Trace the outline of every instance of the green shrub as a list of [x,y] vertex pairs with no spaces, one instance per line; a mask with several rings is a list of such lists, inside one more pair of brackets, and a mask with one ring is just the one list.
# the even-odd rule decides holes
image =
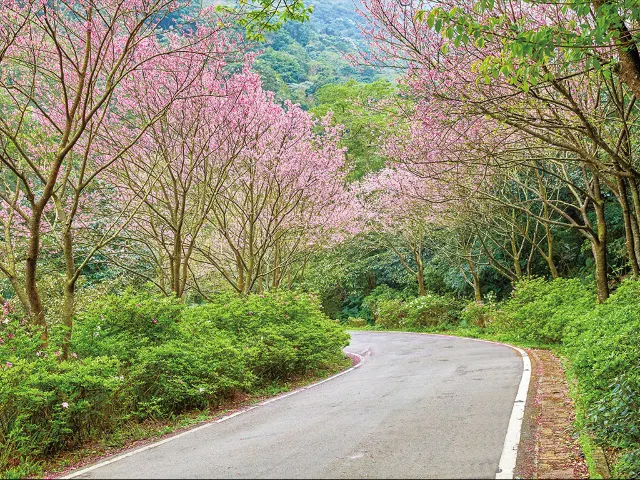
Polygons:
[[373,312],[376,319],[376,325],[389,329],[403,328],[416,329],[439,326],[457,323],[461,309],[460,303],[451,297],[428,294],[406,300],[399,298],[386,298],[381,295],[376,298],[375,305]]
[[585,407],[588,428],[593,432],[601,443],[627,448],[634,445],[640,445],[640,418],[638,397],[640,399],[640,373],[637,368],[640,364],[640,282],[629,280],[621,284],[617,290],[605,303],[598,305],[580,322],[574,323],[565,336],[565,351],[571,362],[571,369],[578,381],[582,401]]
[[378,323],[378,315],[377,313],[381,302],[385,302],[391,300],[404,300],[407,296],[402,292],[394,289],[385,284],[383,284],[378,286],[373,290],[370,293],[362,302],[361,312],[363,316],[373,318],[374,323]]
[[127,393],[134,403],[133,408],[139,418],[152,417],[160,418],[191,409],[217,406],[236,391],[244,389],[250,382],[250,377],[245,371],[245,364],[242,352],[231,337],[219,331],[215,336],[192,338],[186,336],[163,344],[144,348],[139,351],[127,379],[128,389]]
[[113,356],[129,362],[133,360],[139,348],[156,345],[175,337],[177,333],[177,326],[185,307],[176,298],[151,295],[128,290],[120,295],[108,295],[91,304],[77,315],[74,328],[72,350],[83,357],[104,355]]
[[358,328],[366,326],[368,323],[366,319],[355,317],[349,317],[347,320],[347,325]]
[[362,294],[350,294],[352,295],[347,295],[343,303],[339,318],[347,321],[351,318],[361,318],[369,322],[373,321],[370,310],[362,310],[362,302],[366,296]]
[[404,326],[408,315],[408,310],[407,305],[403,300],[396,298],[390,299],[378,299],[375,303],[375,307],[373,311],[376,324],[387,329],[392,329],[399,328]]
[[187,308],[181,328],[196,332],[202,332],[212,329],[220,329],[232,333],[247,350],[246,366],[255,376],[258,383],[263,384],[318,370],[322,370],[341,362],[343,358],[342,348],[348,344],[349,337],[342,327],[323,314],[315,296],[288,291],[279,291],[263,295],[250,295],[246,297],[225,297],[208,304]]
[[636,448],[632,450],[624,453],[615,464],[612,473],[612,478],[640,478],[640,448]]
[[461,323],[468,325],[472,325],[481,328],[485,328],[496,320],[497,312],[496,304],[491,302],[483,303],[475,301],[470,301],[463,309],[460,314]]
[[588,428],[601,443],[626,448],[640,443],[640,392],[639,375],[635,373],[627,373],[620,376],[607,390],[592,398],[592,403],[587,410]]
[[404,325],[409,328],[419,328],[439,326],[447,324],[454,324],[458,322],[461,310],[461,303],[450,297],[431,294],[417,297],[406,303],[406,318]]
[[322,314],[316,296],[287,291],[244,297],[222,294],[209,304],[187,307],[174,299],[127,291],[120,295],[108,295],[81,309],[74,328],[70,361],[61,361],[55,346],[43,349],[39,330],[31,328],[25,321],[6,309],[0,310],[0,472],[17,476],[38,476],[35,459],[75,446],[115,428],[127,421],[148,418],[166,418],[189,409],[204,409],[218,405],[239,390],[254,392],[260,387],[291,379],[296,376],[335,367],[346,362],[342,350],[350,338],[342,327]]
[[566,329],[576,322],[581,322],[583,317],[589,313],[595,305],[596,297],[593,288],[587,287],[577,279],[566,279],[560,278],[550,281],[540,278],[533,278],[520,281],[516,285],[509,300],[501,308],[492,327],[500,333],[504,333],[517,340],[545,343],[558,343],[562,341]]
[[8,363],[15,363],[19,360],[36,359],[44,353],[43,350],[41,337],[42,331],[41,327],[31,325],[25,318],[13,311],[12,306],[8,303],[3,306],[0,304],[0,367],[4,366]]
[[[0,368],[0,448],[4,453],[0,459],[7,462],[11,455],[30,458],[52,453],[79,444],[85,439],[111,429],[119,419],[114,413],[118,408],[118,392],[122,389],[123,379],[120,375],[120,365],[117,360],[103,357],[90,358],[79,361],[60,362],[55,357],[47,356],[36,361],[20,360]],[[0,464],[0,470],[7,466]]]

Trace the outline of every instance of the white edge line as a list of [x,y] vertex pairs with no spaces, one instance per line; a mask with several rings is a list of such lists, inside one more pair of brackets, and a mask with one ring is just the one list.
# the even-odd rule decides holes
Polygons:
[[61,477],[55,477],[62,479],[69,479],[78,477],[89,472],[158,446],[172,441],[200,430],[204,429],[260,407],[291,396],[318,386],[350,372],[360,367],[364,362],[369,351],[367,349],[360,354],[352,352],[345,352],[348,356],[352,355],[358,358],[358,363],[347,369],[322,380],[281,395],[274,397],[251,406],[242,408],[232,413],[193,428],[181,433],[153,443],[126,452],[88,467],[79,469]]
[[514,478],[518,450],[527,397],[531,375],[531,363],[529,357],[525,351],[517,347],[507,345],[521,354],[523,362],[523,372],[517,393],[509,422],[502,453],[495,479],[510,479]]
[[[470,340],[506,346],[516,351],[521,355],[523,363],[523,372],[515,399],[506,434],[502,452],[495,479],[514,479],[517,456],[528,391],[531,377],[531,364],[529,356],[523,349],[509,344],[481,339],[451,335],[418,332],[388,331],[383,333],[399,333],[416,334],[447,337]],[[370,331],[376,333],[376,331]]]

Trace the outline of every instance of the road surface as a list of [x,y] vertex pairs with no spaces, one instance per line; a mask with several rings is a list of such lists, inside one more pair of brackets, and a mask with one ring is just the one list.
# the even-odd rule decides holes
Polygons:
[[354,331],[348,351],[365,354],[365,361],[360,367],[320,385],[241,414],[221,423],[215,423],[175,439],[82,474],[78,478],[461,478],[495,478],[509,420],[523,369],[522,359],[518,353],[505,346],[459,338],[400,333]]

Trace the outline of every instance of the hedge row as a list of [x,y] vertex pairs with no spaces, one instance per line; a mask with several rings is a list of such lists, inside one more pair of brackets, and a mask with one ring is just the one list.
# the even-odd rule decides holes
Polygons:
[[282,292],[244,297],[222,296],[212,303],[196,306],[186,306],[173,299],[129,292],[102,298],[78,314],[73,337],[71,358],[63,362],[54,347],[42,349],[39,331],[29,328],[26,322],[6,312],[0,320],[0,472],[9,477],[34,475],[36,459],[76,446],[120,427],[127,422],[166,418],[187,410],[213,408],[239,392],[249,392],[305,374],[334,367],[345,361],[342,349],[348,342],[348,335],[321,312],[316,300],[310,295]]

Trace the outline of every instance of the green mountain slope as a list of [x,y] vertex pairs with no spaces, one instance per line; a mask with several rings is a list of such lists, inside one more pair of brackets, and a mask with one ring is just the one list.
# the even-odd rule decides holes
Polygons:
[[267,37],[263,52],[256,61],[255,69],[261,74],[265,88],[274,92],[280,100],[289,99],[307,108],[313,105],[315,92],[322,86],[331,83],[341,83],[354,78],[359,82],[369,83],[383,77],[388,78],[390,74],[377,71],[370,67],[355,67],[344,56],[366,48],[366,42],[357,26],[362,23],[362,19],[356,11],[356,3],[352,0],[319,0],[314,3],[314,10],[310,20],[304,23],[294,22],[286,23],[283,28]]

